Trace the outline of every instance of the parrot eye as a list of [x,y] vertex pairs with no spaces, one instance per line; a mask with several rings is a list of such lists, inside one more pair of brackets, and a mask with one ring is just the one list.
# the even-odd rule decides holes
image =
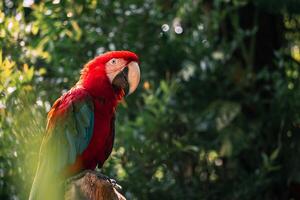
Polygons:
[[112,64],[116,64],[117,63],[117,59],[114,59],[114,58],[110,60],[111,65]]

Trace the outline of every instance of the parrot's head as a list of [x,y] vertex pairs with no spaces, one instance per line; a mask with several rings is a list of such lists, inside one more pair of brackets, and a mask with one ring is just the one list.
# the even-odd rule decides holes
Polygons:
[[[127,95],[133,93],[136,89],[139,83],[140,79],[140,72],[138,56],[134,53],[129,51],[111,51],[98,56],[86,64],[82,71],[82,74],[80,79],[82,83],[85,87],[90,89],[97,93],[109,92],[103,90],[109,90],[111,87],[115,93],[120,93]],[[109,87],[108,85],[113,86]]]

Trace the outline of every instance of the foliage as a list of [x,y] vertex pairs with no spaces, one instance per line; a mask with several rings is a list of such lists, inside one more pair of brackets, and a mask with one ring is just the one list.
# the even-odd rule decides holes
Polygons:
[[[94,0],[83,1],[61,0],[45,1],[17,1],[5,0],[0,3],[0,136],[0,199],[26,199],[36,164],[40,140],[44,130],[46,114],[54,100],[77,81],[81,67],[90,59],[106,50],[125,49],[132,50],[140,56],[142,71],[142,82],[136,93],[126,99],[118,108],[116,141],[113,154],[104,167],[103,172],[119,180],[128,199],[289,199],[292,182],[300,184],[299,141],[300,108],[299,97],[300,27],[299,3],[295,1],[276,1],[216,0],[157,1],[153,0],[98,1]],[[271,27],[273,32],[268,32]]]
[[[1,124],[0,133],[0,157],[1,161],[0,165],[1,175],[1,191],[0,195],[1,199],[8,199],[9,196],[14,197],[18,196],[18,191],[27,192],[29,185],[25,186],[28,182],[28,177],[31,177],[33,173],[34,167],[31,162],[36,160],[37,145],[40,143],[40,136],[43,130],[45,110],[42,101],[37,99],[38,97],[33,94],[35,88],[33,80],[34,72],[38,78],[41,72],[35,71],[33,67],[29,67],[26,63],[19,70],[15,63],[7,58],[3,60],[1,58],[2,52],[0,52],[0,81],[1,85],[0,110],[0,120]],[[25,189],[25,191],[20,189],[18,184],[16,184],[21,182],[25,184],[20,187]]]

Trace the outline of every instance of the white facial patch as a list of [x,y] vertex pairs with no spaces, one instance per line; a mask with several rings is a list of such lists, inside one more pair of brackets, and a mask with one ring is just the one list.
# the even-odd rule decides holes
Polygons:
[[114,58],[112,59],[105,64],[105,69],[107,76],[109,79],[112,84],[112,82],[113,80],[120,71],[122,71],[125,66],[126,66],[127,62],[125,59],[120,58],[116,59],[118,58]]

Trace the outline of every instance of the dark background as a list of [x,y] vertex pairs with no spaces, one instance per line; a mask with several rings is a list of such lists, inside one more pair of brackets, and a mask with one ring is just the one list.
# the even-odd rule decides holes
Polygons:
[[103,173],[116,178],[123,187],[125,196],[129,199],[162,199],[253,200],[277,200],[300,199],[300,101],[299,74],[300,52],[300,0],[178,0],[145,0],[101,0],[75,1],[71,0],[37,1],[26,0],[22,1],[2,0],[0,4],[0,126],[0,199],[27,199],[36,165],[39,145],[45,126],[46,114],[53,102],[78,80],[80,70],[86,62],[105,51],[127,49],[135,52],[140,56],[142,76],[141,84],[136,92],[122,102],[118,109],[116,142],[113,153],[103,168]]

